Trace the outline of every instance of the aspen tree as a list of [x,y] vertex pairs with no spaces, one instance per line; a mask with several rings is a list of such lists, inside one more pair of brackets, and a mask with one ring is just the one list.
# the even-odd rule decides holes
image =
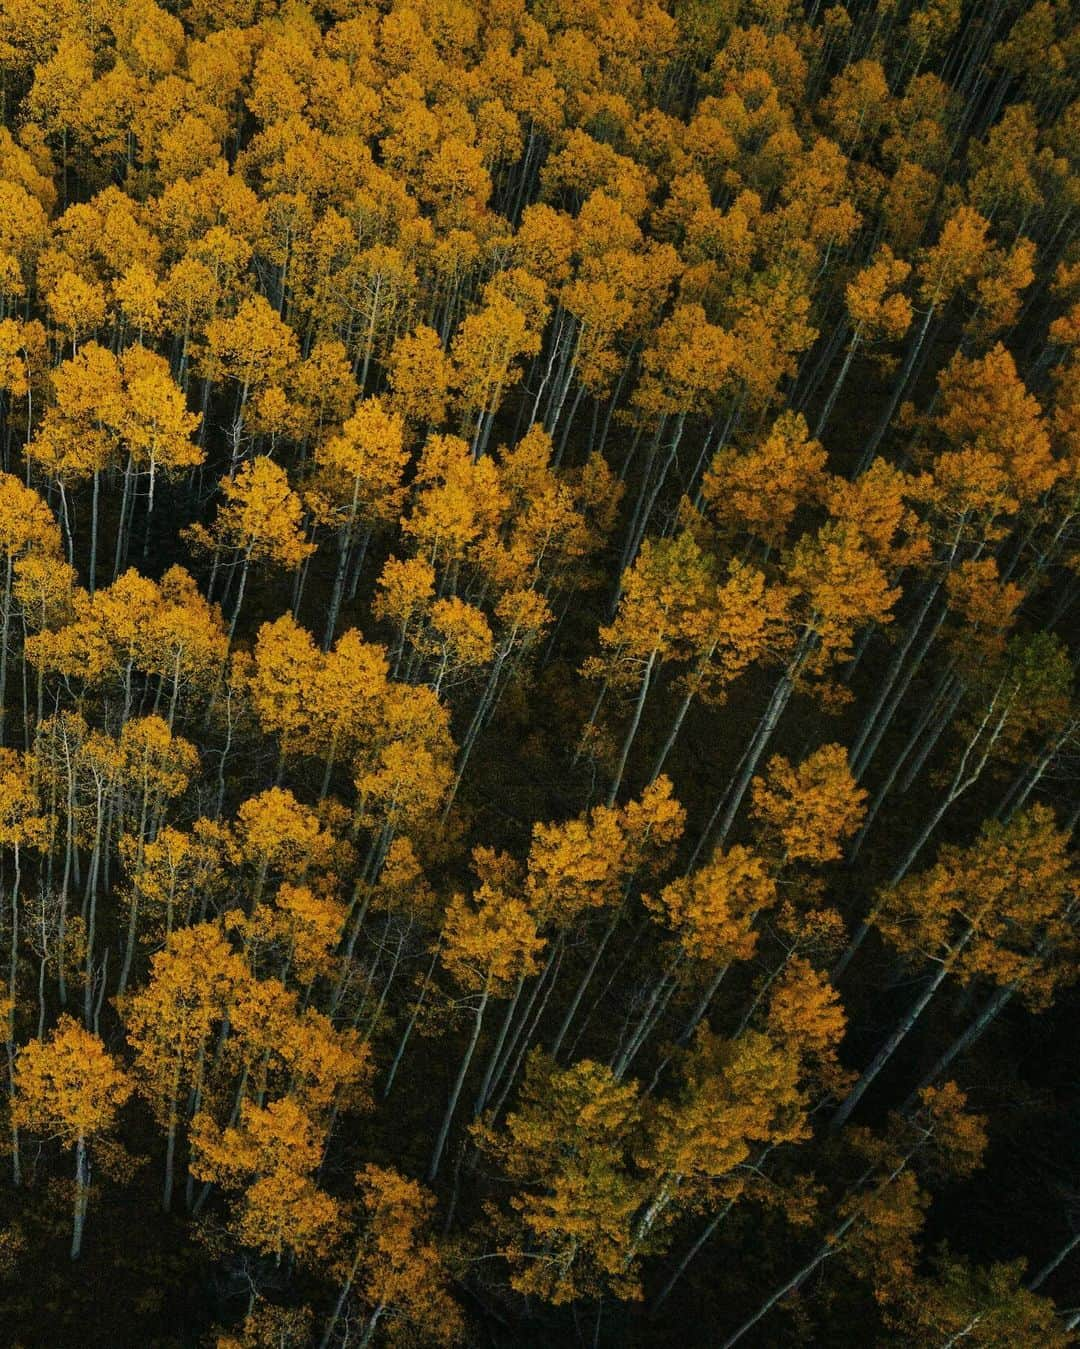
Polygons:
[[844,360],[817,419],[814,434],[819,437],[828,422],[857,353],[864,344],[885,341],[896,342],[904,337],[912,321],[913,313],[911,303],[900,289],[910,275],[911,265],[895,256],[887,244],[882,246],[872,262],[858,273],[845,287],[845,300],[851,332]]
[[630,1258],[658,1240],[662,1226],[672,1221],[674,1208],[695,1205],[703,1191],[725,1193],[727,1179],[750,1156],[753,1144],[774,1146],[806,1137],[805,1099],[798,1089],[799,1061],[792,1047],[772,1043],[767,1036],[750,1030],[727,1044],[700,1027],[682,1068],[679,1093],[676,1100],[655,1105],[646,1121],[646,1141],[637,1162],[649,1176],[649,1194],[633,1225]]
[[[900,1280],[912,1277],[913,1233],[918,1230],[926,1198],[918,1183],[916,1168],[921,1161],[964,1177],[979,1166],[987,1142],[983,1118],[966,1111],[967,1097],[950,1082],[940,1089],[926,1089],[912,1114],[895,1119],[885,1138],[863,1137],[856,1140],[857,1147],[869,1164],[841,1202],[838,1221],[806,1263],[778,1288],[724,1342],[726,1348],[737,1343],[788,1294],[797,1289],[832,1256],[851,1251],[857,1261],[890,1264],[895,1275],[898,1262]],[[895,1251],[898,1235],[902,1250]]]
[[706,509],[726,532],[745,532],[760,540],[769,549],[783,546],[788,541],[789,529],[799,508],[816,498],[821,493],[826,456],[819,442],[810,438],[803,415],[785,412],[775,421],[767,437],[760,444],[741,454],[731,449],[720,449],[714,456],[700,486]]
[[177,1136],[181,1121],[181,1088],[187,1084],[198,1102],[212,1051],[211,1031],[226,1020],[237,991],[246,974],[243,963],[213,924],[203,923],[180,929],[167,937],[165,949],[152,956],[149,982],[121,1004],[128,1041],[135,1054],[135,1080],[138,1091],[144,1096],[166,1133],[166,1151],[162,1207],[170,1210],[174,1185]]
[[37,559],[54,564],[60,555],[60,537],[57,525],[44,501],[33,491],[25,487],[8,473],[0,476],[0,552],[3,558],[4,576],[2,596],[0,600],[0,740],[3,736],[6,712],[8,666],[14,638],[13,625],[16,598],[15,591],[16,577],[24,574],[20,564],[29,559]]
[[495,1159],[516,1189],[509,1202],[515,1217],[500,1233],[500,1249],[511,1268],[511,1286],[558,1306],[582,1296],[595,1297],[608,1291],[627,1299],[641,1296],[635,1270],[627,1268],[631,1222],[643,1202],[644,1187],[631,1168],[633,1139],[640,1120],[637,1084],[619,1084],[605,1067],[586,1059],[563,1071],[537,1049],[530,1054],[518,1109],[508,1115],[502,1130],[477,1129],[478,1145]]
[[91,593],[96,584],[101,476],[114,466],[119,447],[120,427],[126,413],[120,366],[113,354],[95,342],[89,342],[53,372],[52,383],[56,400],[27,449],[28,459],[56,484],[60,494],[62,519],[67,540],[69,562],[74,562],[74,546],[67,487],[89,479],[93,483],[88,575]]
[[272,1257],[279,1265],[287,1249],[301,1259],[313,1259],[340,1222],[339,1203],[317,1187],[312,1178],[321,1161],[324,1139],[317,1125],[289,1098],[259,1107],[248,1101],[242,1103],[239,1123],[219,1130],[206,1115],[198,1115],[192,1120],[193,1172],[198,1179],[219,1181],[228,1188],[243,1190],[231,1226],[238,1240]]
[[[902,881],[883,896],[881,907],[872,920],[903,954],[924,954],[934,965],[932,976],[834,1115],[833,1128],[842,1125],[950,974],[964,984],[979,976],[1004,984],[1025,968],[1026,957],[1048,928],[1058,922],[1073,896],[1076,882],[1065,854],[1067,836],[1055,829],[1052,811],[1036,806],[1004,825],[992,821],[984,824],[977,841],[967,849],[944,846],[933,869]],[[1028,974],[1036,988],[1040,972],[1037,968]]]
[[230,433],[232,452],[230,479],[235,477],[244,454],[245,422],[249,399],[254,392],[269,383],[280,383],[283,375],[295,365],[299,356],[298,345],[294,334],[279,318],[263,297],[255,296],[243,301],[233,318],[212,318],[205,328],[205,344],[200,367],[205,379],[215,382],[230,381],[236,388],[235,410]]
[[166,824],[149,840],[140,843],[130,834],[123,834],[118,842],[118,849],[144,919],[144,940],[167,942],[174,929],[191,925],[197,916],[204,915],[215,901],[219,901],[226,882],[226,869],[231,843],[224,828],[202,817],[187,832]]
[[[693,622],[695,610],[704,605],[711,576],[710,561],[687,532],[671,540],[646,541],[632,568],[624,575],[621,598],[612,624],[599,631],[605,654],[586,663],[584,673],[605,678],[604,688],[628,688],[635,696],[629,727],[623,740],[608,797],[609,806],[615,803],[656,669],[665,661],[688,654],[688,630]],[[596,710],[583,732],[587,737],[595,720]]]
[[48,356],[45,329],[37,320],[0,319],[0,394],[3,400],[0,404],[0,414],[5,429],[4,448],[4,461],[10,468],[10,449],[15,427],[14,416],[18,409],[25,442],[30,440],[37,405],[36,398],[46,390],[48,382]]
[[259,903],[268,878],[273,875],[293,881],[302,881],[309,870],[331,867],[337,859],[343,862],[351,861],[351,850],[337,838],[315,810],[303,803],[288,789],[273,787],[242,802],[236,811],[235,842],[239,860],[254,869],[251,884],[251,904]]
[[700,610],[687,621],[694,658],[675,684],[683,695],[667,737],[652,770],[654,779],[663,769],[695,700],[713,708],[724,705],[731,685],[754,664],[774,661],[788,641],[786,618],[788,595],[783,585],[769,584],[763,571],[734,559],[728,563],[726,579],[716,580]]
[[1067,1329],[1062,1327],[1051,1300],[1034,1294],[1023,1286],[1024,1261],[977,1266],[945,1249],[936,1253],[932,1275],[918,1280],[899,1297],[889,1316],[901,1332],[934,1337],[946,1344],[964,1339],[973,1345],[987,1345],[1011,1341],[1046,1344],[1051,1349],[1068,1344]]
[[[662,776],[645,788],[639,799],[617,809],[610,806],[594,807],[587,821],[569,821],[563,826],[535,826],[526,884],[533,901],[565,931],[576,915],[593,907],[611,908],[611,915],[565,1013],[550,1052],[557,1056],[601,959],[624,914],[635,885],[662,872],[685,829],[686,814],[673,793],[671,781]],[[593,885],[584,889],[580,882],[592,879]]]
[[412,332],[400,335],[395,341],[387,356],[387,378],[390,390],[389,404],[410,426],[423,428],[440,425],[445,422],[452,372],[438,333],[432,328],[420,323]]
[[457,390],[457,400],[463,416],[463,429],[469,433],[470,451],[474,459],[482,457],[486,449],[494,419],[506,389],[521,380],[521,372],[517,363],[522,357],[535,354],[540,344],[539,336],[529,326],[528,317],[516,303],[496,290],[485,296],[485,306],[463,320],[449,349],[454,368],[453,382]]
[[462,1317],[446,1286],[447,1275],[438,1247],[423,1231],[429,1224],[434,1203],[430,1195],[416,1182],[391,1169],[368,1165],[355,1177],[360,1191],[359,1230],[354,1237],[355,1254],[346,1254],[340,1262],[341,1288],[320,1342],[324,1349],[333,1343],[337,1326],[351,1298],[366,1309],[361,1343],[369,1341],[381,1319],[403,1322],[434,1344],[455,1344],[463,1334]]
[[20,1125],[48,1137],[54,1137],[75,1150],[75,1201],[70,1253],[73,1261],[80,1256],[89,1198],[90,1173],[89,1156],[95,1140],[113,1130],[118,1112],[132,1094],[132,1083],[99,1038],[83,1029],[70,1017],[62,1016],[48,1041],[32,1040],[22,1049],[16,1062],[14,1118]]
[[273,564],[288,570],[296,570],[315,548],[305,541],[301,529],[302,507],[299,496],[291,489],[285,472],[264,455],[242,465],[234,478],[223,478],[220,485],[224,499],[211,530],[197,524],[186,531],[188,539],[196,548],[213,552],[215,561],[209,592],[213,593],[216,570],[223,556],[240,568],[228,634],[230,642],[234,638],[251,566]]
[[[9,949],[7,965],[6,1028],[9,1087],[14,1095],[16,1053],[15,1036],[19,997],[18,977],[19,973],[20,915],[23,848],[45,850],[54,822],[43,815],[30,771],[31,762],[10,750],[0,750],[0,845],[12,850],[14,870],[9,899]],[[17,1120],[12,1114],[12,1163],[14,1184],[21,1185],[21,1165]]]
[[121,358],[120,366],[124,389],[124,400],[119,434],[122,447],[127,453],[117,546],[118,570],[126,554],[127,545],[125,520],[133,472],[145,472],[148,481],[145,526],[144,557],[148,550],[158,476],[173,477],[204,462],[205,454],[191,439],[199,424],[199,415],[187,411],[182,391],[173,381],[164,357],[148,351],[141,344],[129,348]]
[[832,666],[850,657],[855,631],[871,621],[888,622],[898,594],[860,531],[850,524],[829,522],[813,537],[804,534],[785,559],[784,580],[790,591],[794,649],[751,738],[730,787],[717,805],[705,835],[710,837],[714,822],[719,821],[718,841],[722,843],[730,830],[755,770],[797,685],[810,677],[827,678]]
[[928,336],[934,317],[963,287],[976,281],[992,257],[992,246],[988,237],[989,221],[971,206],[958,206],[943,223],[936,243],[920,252],[915,269],[918,285],[916,296],[923,317],[909,343],[902,369],[893,384],[893,393],[863,453],[860,468],[868,466],[887,431]]
[[338,557],[323,646],[328,649],[333,637],[350,567],[360,567],[372,529],[396,518],[404,499],[403,472],[408,459],[404,446],[402,420],[398,414],[386,411],[378,397],[362,401],[339,433],[315,449],[316,476],[308,499],[321,523],[330,524],[337,534]]
[[[656,332],[655,344],[647,347],[642,357],[643,377],[632,399],[657,424],[623,556],[623,566],[629,566],[636,556],[641,541],[649,527],[652,513],[671,467],[676,458],[688,418],[695,414],[713,414],[724,395],[736,358],[735,343],[730,333],[708,322],[701,306],[679,306]],[[665,455],[661,450],[661,441],[670,418],[675,422]]]
[[536,957],[546,943],[537,934],[534,920],[522,900],[485,885],[476,893],[474,905],[459,895],[448,906],[441,959],[455,980],[473,997],[473,1020],[470,1038],[450,1092],[450,1096],[426,1173],[430,1182],[436,1178],[461,1091],[478,1042],[489,999],[508,989],[517,977],[536,973]]
[[[142,855],[148,841],[161,828],[166,803],[184,794],[198,766],[198,754],[194,746],[179,736],[174,736],[162,719],[152,716],[128,721],[122,728],[119,739],[118,784],[122,794],[115,811],[119,828],[129,827],[123,836],[134,842],[136,870],[141,867]],[[127,938],[118,986],[118,996],[123,997],[132,968],[139,922],[138,889],[131,894]]]

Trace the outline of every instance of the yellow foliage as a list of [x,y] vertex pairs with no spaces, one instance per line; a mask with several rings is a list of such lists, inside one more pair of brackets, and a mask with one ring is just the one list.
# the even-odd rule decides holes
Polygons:
[[664,887],[657,900],[648,899],[649,906],[662,915],[675,932],[686,953],[694,959],[716,963],[750,959],[759,938],[753,927],[753,919],[761,909],[770,907],[776,900],[776,884],[765,861],[743,846],[735,844],[726,852],[719,848],[704,866]]
[[841,745],[825,745],[812,753],[796,769],[783,756],[773,756],[768,763],[766,777],[755,777],[751,785],[752,815],[762,831],[762,839],[778,849],[785,861],[805,861],[819,863],[836,860],[841,856],[841,842],[856,832],[864,816],[867,791],[857,786],[848,764],[847,751]]
[[84,1030],[71,1016],[62,1015],[48,1040],[31,1040],[17,1055],[15,1070],[15,1095],[12,1105],[13,1117],[18,1124],[46,1136],[59,1138],[67,1147],[113,1129],[118,1111],[132,1094],[133,1084],[98,1036]]

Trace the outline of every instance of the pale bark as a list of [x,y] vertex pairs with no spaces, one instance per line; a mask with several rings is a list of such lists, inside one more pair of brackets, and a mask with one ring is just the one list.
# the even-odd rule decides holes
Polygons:
[[842,1127],[866,1092],[919,1019],[945,979],[958,957],[973,935],[973,928],[968,928],[946,958],[940,961],[937,969],[920,994],[898,1023],[837,1110],[829,1127],[834,1131]]
[[80,1133],[77,1140],[75,1170],[75,1193],[72,1235],[70,1254],[72,1260],[78,1259],[81,1253],[87,1206],[88,1202],[89,1166],[85,1137]]
[[486,986],[481,994],[476,1008],[471,1036],[456,1077],[438,1135],[427,1172],[427,1179],[429,1183],[435,1180],[467,1073],[474,1055],[481,1031],[484,1014],[489,998],[489,990]]

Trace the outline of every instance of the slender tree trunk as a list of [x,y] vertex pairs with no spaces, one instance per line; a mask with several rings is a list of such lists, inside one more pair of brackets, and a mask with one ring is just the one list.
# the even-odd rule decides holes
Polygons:
[[440,819],[445,824],[457,794],[473,749],[495,703],[495,694],[504,663],[509,650],[507,642],[496,655],[483,692],[478,702],[460,749],[453,782],[447,794]]
[[233,611],[228,632],[228,641],[231,646],[234,637],[243,602],[250,565],[252,550],[252,545],[249,545],[244,556],[241,568],[237,597]]
[[804,644],[800,644],[800,650],[776,686],[764,713],[752,737],[740,769],[725,795],[721,797],[714,815],[702,837],[702,844],[711,834],[716,815],[723,809],[715,839],[716,846],[722,845],[728,835],[760,760],[793,693],[795,676],[800,661]]
[[895,650],[884,677],[880,682],[875,700],[865,717],[849,752],[849,758],[853,773],[858,777],[866,770],[874,748],[866,749],[868,739],[877,731],[876,745],[884,729],[878,729],[880,716],[888,703],[886,726],[891,718],[917,666],[912,669],[899,692],[893,695],[907,660],[907,656],[940,589],[940,582],[928,584],[921,604],[908,627],[902,640]]
[[91,597],[95,593],[96,583],[98,543],[100,484],[101,473],[99,469],[95,469],[92,476],[91,537],[88,576],[88,587]]
[[797,1288],[822,1264],[841,1249],[841,1241],[856,1220],[854,1214],[840,1224],[819,1247],[811,1259],[769,1296],[754,1313],[730,1336],[721,1344],[720,1349],[729,1349],[740,1340],[789,1293]]
[[[593,1017],[602,1005],[632,957],[640,939],[652,926],[647,919],[643,919],[626,940],[620,943],[618,959],[613,963],[601,988],[593,997],[587,1011],[579,1019],[573,1038],[565,1052],[567,1062],[573,1062],[576,1056],[577,1049],[591,1022]],[[627,1018],[624,1022],[624,1030],[627,1023]],[[620,1032],[620,1044],[623,1038]]]
[[324,652],[329,651],[332,644],[345,586],[351,549],[351,531],[347,529],[341,532],[339,539],[338,558],[327,616],[326,628],[323,643]]
[[508,1004],[495,1044],[490,1055],[474,1108],[474,1117],[479,1117],[482,1113],[490,1092],[496,1065],[500,1057],[524,987],[525,976],[523,973],[518,980],[513,997]]
[[830,1122],[830,1128],[834,1133],[843,1126],[863,1096],[919,1019],[947,976],[955,961],[974,933],[969,927],[946,958],[941,960],[933,976],[894,1029],[840,1106]]
[[848,866],[853,865],[863,846],[880,810],[912,754],[923,750],[928,740],[936,740],[950,719],[955,708],[955,702],[949,701],[942,710],[936,697],[929,697],[912,726],[907,741],[901,750],[895,754],[887,774],[876,790],[858,832],[853,840],[847,856]]
[[890,877],[889,884],[896,885],[908,872],[939,823],[955,801],[977,782],[989,759],[992,748],[1004,726],[1006,716],[1004,712],[999,716],[998,723],[978,757],[977,765],[969,771],[967,767],[969,758],[989,720],[993,707],[992,703],[986,716],[966,746],[957,769],[950,784],[924,826],[903,857]]
[[[891,685],[884,700],[879,697],[877,715],[865,735],[860,737],[852,764],[853,772],[858,779],[864,774],[874,756],[881,741],[892,722],[903,699],[939,632],[947,613],[943,607],[938,617],[930,627],[902,676],[893,681],[887,679],[886,683]],[[909,645],[905,642],[904,651],[905,656]]]
[[1051,1259],[1037,1273],[1027,1284],[1029,1291],[1035,1292],[1056,1270],[1080,1244],[1080,1229],[1078,1229],[1059,1249]]
[[550,1051],[552,1058],[557,1058],[566,1035],[576,1015],[583,997],[593,977],[605,950],[622,916],[623,903],[615,908],[585,972],[564,1015],[563,1019]]
[[113,578],[114,582],[119,575],[127,554],[129,524],[132,506],[133,461],[130,452],[124,469],[122,496],[117,528],[117,535],[114,556]]
[[576,418],[579,406],[585,392],[584,385],[579,384],[576,394],[562,431],[557,451],[553,460],[553,467],[560,467],[565,453],[571,429]]
[[62,480],[56,479],[59,492],[61,505],[61,517],[66,543],[67,559],[69,566],[74,566],[74,541],[72,532],[66,491]]
[[383,1100],[389,1095],[413,1030],[426,996],[436,965],[441,947],[441,937],[433,952],[431,962],[409,1019],[400,1040],[388,1073],[382,1093]]
[[342,1285],[333,1310],[320,1341],[319,1349],[328,1349],[331,1343],[347,1299],[352,1287],[359,1265],[362,1251],[358,1249],[349,1273]]
[[552,992],[556,984],[564,950],[560,947],[541,1002],[526,1033],[522,1036],[510,1067],[502,1073],[504,1078],[498,1098],[492,1108],[492,1115],[497,1118],[500,1114],[519,1072],[525,1055],[530,1046],[535,1043],[536,1032],[543,1018]]
[[[11,897],[11,919],[9,973],[9,996],[10,1004],[7,1021],[7,1051],[10,1093],[13,1099],[15,1092],[15,1019],[17,1003],[18,947],[19,931],[19,911],[18,906],[20,873],[19,850],[17,845],[14,850],[15,875]],[[22,1182],[19,1130],[12,1115],[11,1122],[13,1184],[18,1187]]]
[[89,1169],[85,1137],[80,1133],[77,1139],[75,1169],[75,1193],[72,1236],[70,1251],[70,1257],[73,1261],[80,1258],[88,1199]]
[[179,1053],[175,1065],[170,1099],[166,1146],[165,1170],[162,1197],[162,1208],[165,1213],[170,1212],[174,1185],[176,1135],[178,1124],[178,1100],[181,1064]]
[[373,1338],[379,1321],[385,1310],[385,1304],[379,1304],[370,1315],[359,1342],[359,1349],[367,1349]]
[[938,687],[934,690],[932,706],[941,705],[927,732],[915,747],[915,751],[909,758],[901,774],[898,789],[901,794],[907,792],[919,776],[937,745],[951,723],[965,691],[965,686],[959,678],[955,677],[951,665],[942,674]]
[[922,1090],[940,1079],[955,1059],[974,1045],[1013,997],[1020,985],[1021,980],[1015,980],[1008,984],[1000,986],[988,1000],[981,1011],[939,1057],[907,1099],[901,1111],[905,1111],[913,1106]]
[[502,1081],[509,1065],[513,1059],[531,1018],[538,995],[561,960],[565,942],[565,932],[560,932],[557,938],[549,944],[548,957],[539,975],[535,978],[524,1008],[516,1026],[514,1026],[503,1048],[490,1085],[489,1092],[497,1088]]
[[613,1074],[617,1080],[621,1080],[633,1060],[643,1046],[664,1013],[672,996],[679,986],[677,971],[681,960],[678,956],[654,984],[644,1011],[632,1033],[612,1064]]
[[609,807],[614,806],[621,785],[630,751],[640,726],[644,706],[651,682],[657,658],[657,648],[653,648],[650,653],[642,679],[631,722],[626,734],[607,801]]
[[87,1027],[91,1025],[93,1009],[93,961],[96,930],[96,920],[99,862],[101,851],[104,813],[103,788],[99,786],[96,807],[96,822],[94,843],[88,872],[84,906],[87,916],[86,955],[85,959],[86,985],[84,996],[84,1017]]
[[663,769],[668,757],[676,742],[695,695],[692,690],[683,697],[667,738],[654,764],[650,778],[650,784],[656,781]]
[[888,430],[913,371],[928,334],[931,322],[936,311],[936,303],[931,303],[927,310],[922,323],[909,350],[899,376],[893,383],[888,403],[858,462],[856,476],[866,470],[875,457],[878,447]]
[[730,963],[725,963],[716,972],[710,980],[681,1034],[677,1042],[683,1046],[688,1044],[694,1032],[707,1013],[711,1003],[730,967]]
[[122,998],[125,992],[130,975],[133,962],[138,928],[138,890],[134,886],[131,891],[129,919],[125,945],[125,950],[117,990],[117,996]]
[[709,1221],[681,1259],[657,1296],[649,1308],[649,1318],[654,1320],[662,1306],[695,1258],[700,1252],[734,1206],[735,1200],[729,1200]]
[[[0,745],[4,744],[4,737],[6,714],[6,694],[9,651],[14,556],[10,553],[6,557],[5,574],[5,583],[3,599],[2,630],[0,634]],[[25,672],[25,661],[23,667]]]
[[634,509],[620,561],[619,577],[613,604],[613,610],[621,595],[623,573],[631,566],[637,555],[646,532],[651,514],[676,454],[685,420],[685,414],[679,416],[675,434],[662,463],[656,472],[656,466],[660,453],[660,447],[667,420],[666,414],[661,416],[651,442]]
[[813,432],[813,438],[819,439],[827,423],[840,392],[846,380],[851,365],[859,346],[861,333],[860,326],[855,325],[844,361],[819,416]]
[[439,1167],[463,1085],[479,1039],[484,1015],[489,997],[489,989],[485,986],[476,1009],[471,1036],[456,1077],[438,1135],[427,1172],[428,1183],[435,1181]]

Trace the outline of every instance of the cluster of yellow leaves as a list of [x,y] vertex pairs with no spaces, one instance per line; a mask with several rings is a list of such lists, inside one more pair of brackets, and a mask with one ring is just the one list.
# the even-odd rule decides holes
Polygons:
[[354,1295],[361,1299],[369,1315],[387,1313],[430,1344],[447,1345],[460,1341],[464,1328],[461,1314],[447,1290],[447,1275],[440,1251],[425,1231],[430,1226],[435,1201],[419,1184],[394,1170],[369,1164],[355,1175],[360,1197],[361,1224],[351,1264],[343,1261]]
[[264,731],[278,736],[285,752],[309,754],[331,761],[339,757],[352,757],[363,747],[379,740],[381,724],[387,719],[388,665],[383,647],[365,642],[355,629],[341,635],[331,652],[320,652],[310,633],[287,614],[259,628],[248,685],[256,714]]
[[509,1114],[501,1131],[483,1131],[477,1134],[482,1147],[496,1158],[507,1177],[520,1188],[510,1201],[518,1219],[505,1231],[503,1252],[512,1269],[511,1283],[518,1291],[543,1297],[556,1305],[609,1290],[623,1297],[640,1296],[634,1271],[627,1269],[630,1223],[643,1198],[641,1187],[628,1172],[633,1135],[638,1123],[637,1086],[617,1084],[609,1069],[586,1059],[561,1072],[538,1050],[530,1053],[518,1109]]
[[536,958],[546,943],[537,933],[535,920],[522,899],[485,883],[475,893],[471,902],[461,895],[455,895],[447,905],[443,935],[442,960],[457,981],[466,989],[505,993],[518,977],[537,973]]
[[847,308],[856,331],[870,339],[898,340],[903,337],[912,320],[912,305],[899,289],[910,275],[911,265],[894,256],[888,245],[882,245],[872,263],[857,273],[844,289]]
[[[170,725],[178,710],[182,692],[205,693],[217,680],[224,665],[228,643],[218,607],[207,603],[192,577],[182,568],[172,567],[158,583],[129,569],[110,586],[90,595],[78,588],[64,596],[63,626],[49,627],[26,638],[26,658],[43,670],[95,685],[119,681],[129,699],[133,672],[157,677],[168,691]],[[20,598],[29,608],[30,579],[22,563],[19,577],[28,582]],[[38,592],[34,602],[51,607],[47,593]]]
[[9,749],[0,749],[0,844],[16,849],[45,847],[50,836],[53,823],[43,810],[35,781],[32,762],[29,757]]
[[166,940],[176,925],[185,926],[191,922],[196,909],[212,905],[219,899],[226,882],[226,866],[229,843],[225,827],[201,817],[188,832],[165,824],[152,839],[141,841],[129,833],[120,837],[118,848],[145,915],[148,904],[152,920],[147,925],[148,935],[158,937],[160,921]]
[[811,439],[803,415],[785,411],[774,423],[765,440],[743,454],[727,448],[717,452],[702,481],[702,495],[711,514],[727,533],[746,532],[773,548],[784,544],[798,508],[821,495],[826,456],[820,442]]
[[961,983],[984,977],[997,985],[1018,981],[1020,993],[1035,1006],[1044,1005],[1059,978],[1070,977],[1067,969],[1049,959],[1049,948],[1058,944],[1075,947],[1075,907],[1080,880],[1068,849],[1068,839],[1048,807],[1036,805],[1003,824],[992,820],[982,827],[978,840],[968,847],[942,846],[935,866],[884,893],[875,922],[888,940],[906,955],[943,961]]
[[20,1050],[15,1067],[15,1095],[12,1104],[14,1122],[43,1135],[58,1138],[68,1147],[109,1132],[114,1126],[118,1112],[131,1095],[134,1084],[97,1035],[85,1030],[70,1016],[62,1015],[48,1040],[32,1040]]
[[292,972],[303,986],[331,967],[333,953],[345,927],[346,907],[333,897],[318,894],[308,886],[299,886],[283,882],[276,892],[272,905],[258,904],[249,918],[241,918],[238,922],[249,958],[256,959],[254,951],[271,947],[278,952],[283,972]]
[[800,1064],[796,1045],[752,1030],[728,1042],[700,1027],[682,1068],[679,1097],[655,1105],[650,1122],[648,1149],[640,1159],[645,1169],[678,1180],[673,1183],[708,1192],[710,1184],[725,1178],[750,1156],[753,1143],[799,1141],[807,1136],[804,1096],[799,1088]]
[[654,659],[677,659],[689,654],[699,612],[704,609],[712,578],[712,563],[689,532],[683,532],[671,539],[645,540],[632,567],[623,574],[621,599],[613,622],[598,632],[605,655],[587,660],[582,671],[589,676],[606,678],[617,686],[636,687]]
[[205,1114],[196,1115],[191,1124],[192,1172],[199,1179],[216,1181],[230,1189],[244,1189],[232,1224],[239,1241],[280,1260],[287,1250],[304,1259],[314,1259],[325,1246],[341,1221],[338,1201],[317,1187],[312,1178],[321,1161],[325,1142],[323,1132],[293,1099],[285,1098],[261,1107],[248,1100],[242,1103],[239,1123],[221,1129]]
[[391,523],[397,519],[405,496],[403,473],[409,457],[404,447],[404,427],[401,415],[386,409],[379,397],[361,401],[340,431],[321,442],[316,448],[314,476],[304,498],[316,519],[352,535],[359,525],[379,522]]
[[299,801],[289,789],[273,787],[243,801],[236,811],[235,837],[239,858],[255,868],[259,877],[265,877],[269,870],[291,880],[300,881],[311,870],[333,870],[352,861],[350,846],[339,839],[315,810]]
[[112,466],[117,455],[124,453],[133,469],[151,474],[150,506],[152,510],[154,476],[159,472],[172,475],[202,464],[206,456],[191,439],[200,417],[187,411],[184,395],[173,379],[166,359],[139,344],[129,348],[119,356],[91,341],[52,372],[53,400],[37,433],[26,449],[30,459],[42,472],[69,483]]
[[191,526],[185,533],[194,546],[210,551],[230,553],[245,563],[273,564],[287,570],[296,569],[315,549],[304,539],[303,508],[300,497],[291,489],[285,470],[265,456],[260,456],[242,465],[235,477],[221,479],[220,488],[225,500],[209,530],[200,525]]
[[726,851],[718,848],[709,861],[689,875],[672,882],[661,891],[657,900],[648,900],[650,907],[660,912],[677,935],[684,950],[694,959],[720,964],[730,960],[747,960],[753,954],[758,938],[752,923],[758,912],[771,906],[777,898],[776,884],[767,862],[742,845],[736,844]]
[[585,815],[560,823],[535,824],[527,864],[525,887],[529,905],[542,923],[565,927],[591,908],[612,906],[620,899],[624,887],[637,870],[656,871],[666,862],[684,830],[685,813],[673,794],[670,780],[662,776],[644,790],[640,799],[617,808],[596,806]]
[[841,843],[857,831],[865,812],[866,790],[858,787],[849,767],[846,750],[840,745],[823,745],[796,767],[780,755],[770,758],[766,777],[756,777],[751,784],[752,816],[760,829],[763,843],[776,849],[783,862],[798,861],[821,863],[836,860],[841,856]]

